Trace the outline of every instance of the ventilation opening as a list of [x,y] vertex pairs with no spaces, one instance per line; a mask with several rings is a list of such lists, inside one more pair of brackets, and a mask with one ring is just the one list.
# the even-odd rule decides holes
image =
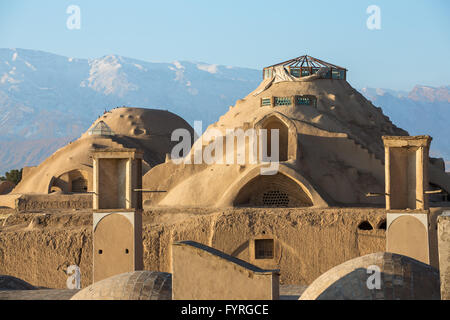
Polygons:
[[361,222],[358,226],[358,229],[361,230],[373,230],[373,228],[371,224],[367,221],[365,221]]
[[101,254],[104,252],[101,250],[99,250],[98,253]]
[[383,220],[379,223],[377,228],[382,230],[386,230],[386,220]]
[[288,149],[289,131],[287,126],[281,121],[276,117],[271,117],[265,124],[263,128],[267,130],[267,139],[266,144],[262,147],[265,148],[264,153],[269,157],[275,157],[272,153],[272,130],[278,130],[278,161],[288,161]]
[[76,179],[72,181],[72,192],[77,193],[86,193],[87,191],[87,182],[85,179],[80,177],[81,178]]
[[245,206],[268,207],[305,207],[312,206],[313,204],[310,198],[299,184],[290,178],[278,172],[276,175],[268,176],[264,175],[258,176],[251,180],[244,186],[241,189],[237,195],[233,203],[234,206]]
[[289,205],[289,198],[288,194],[278,190],[274,190],[266,192],[263,195],[263,205],[269,207],[288,207]]
[[128,254],[129,252],[129,250],[127,249],[125,249],[125,254]]
[[272,239],[258,239],[260,240],[255,240],[255,259],[273,259],[274,255],[274,240]]

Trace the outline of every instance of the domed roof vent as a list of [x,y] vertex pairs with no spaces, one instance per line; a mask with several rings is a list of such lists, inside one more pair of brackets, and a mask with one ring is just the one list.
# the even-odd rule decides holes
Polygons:
[[83,289],[73,296],[70,300],[172,300],[172,276],[170,273],[151,271],[132,271],[107,278],[97,282]]
[[114,133],[108,125],[102,120],[98,122],[93,128],[89,129],[88,134],[91,135],[109,136],[113,136],[114,134]]
[[263,78],[265,79],[273,77],[276,72],[281,68],[286,70],[289,75],[296,78],[300,78],[304,77],[311,76],[321,71],[320,78],[328,79],[345,80],[346,76],[347,69],[324,61],[307,55],[305,55],[295,58],[279,63],[264,68],[263,73]]

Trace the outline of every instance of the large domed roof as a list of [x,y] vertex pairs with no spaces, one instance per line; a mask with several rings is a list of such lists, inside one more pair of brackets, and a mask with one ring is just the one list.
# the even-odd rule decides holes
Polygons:
[[169,273],[150,271],[135,271],[117,275],[97,282],[80,291],[70,299],[72,300],[171,300],[172,294],[172,277]]
[[[398,300],[440,300],[440,283],[438,270],[428,265],[406,256],[385,252],[379,252],[356,258],[345,262],[331,269],[323,274],[312,283],[305,291],[300,298],[300,300]],[[373,273],[375,268],[379,268],[381,282],[379,289],[375,288],[369,289],[367,282],[374,283],[369,278]]]
[[103,122],[112,130],[114,134],[119,135],[131,136],[137,138],[144,138],[152,135],[159,136],[170,136],[175,129],[182,128],[190,129],[190,125],[183,119],[175,114],[165,110],[141,108],[119,107],[108,111],[107,111],[95,121],[89,129],[83,136],[87,135],[91,129],[95,127],[99,122]]

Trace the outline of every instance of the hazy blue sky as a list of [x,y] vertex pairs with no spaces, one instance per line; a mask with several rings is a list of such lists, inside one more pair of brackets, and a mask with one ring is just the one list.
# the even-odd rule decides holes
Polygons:
[[[289,1],[213,0],[117,1],[89,0],[0,0],[0,47],[36,49],[78,58],[97,58],[111,53],[149,61],[170,62],[176,60],[187,60],[260,69],[266,66],[306,53],[349,69],[348,79],[352,85],[358,88],[365,86],[410,90],[414,84],[437,86],[450,84],[450,0],[389,0],[340,0]],[[69,5],[78,5],[81,10],[81,30],[70,30],[65,26],[69,15],[65,12]],[[365,11],[369,5],[377,5],[381,10],[381,30],[369,30],[365,24],[369,16]]]

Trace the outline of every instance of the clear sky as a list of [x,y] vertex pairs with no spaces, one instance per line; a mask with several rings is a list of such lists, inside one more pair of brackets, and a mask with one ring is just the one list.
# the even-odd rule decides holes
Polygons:
[[[339,0],[291,0],[157,0],[130,0],[126,1],[106,0],[0,0],[0,48],[23,48],[41,50],[76,58],[95,58],[110,54],[116,54],[148,61],[171,62],[175,60],[186,60],[259,69],[306,53],[313,56],[349,69],[348,80],[355,87],[360,88],[365,86],[409,90],[416,84],[436,86],[450,85],[450,0]],[[366,23],[370,15],[366,11],[369,5],[379,6],[381,15],[381,30],[369,30]],[[79,5],[81,22],[79,30],[69,30],[65,23],[70,16],[66,11],[70,5]]]

